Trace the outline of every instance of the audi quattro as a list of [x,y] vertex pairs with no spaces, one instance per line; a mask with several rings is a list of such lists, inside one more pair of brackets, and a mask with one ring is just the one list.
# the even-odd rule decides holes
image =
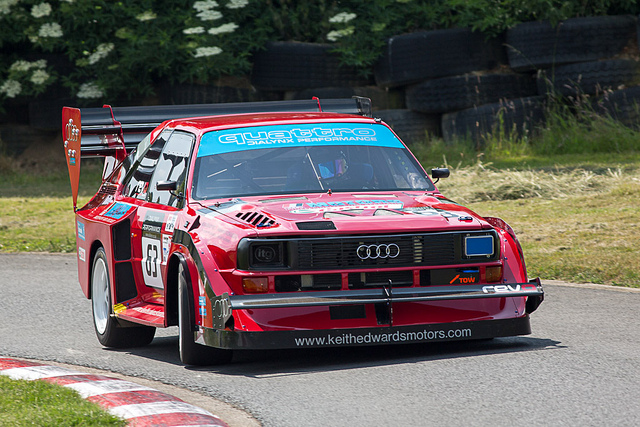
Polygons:
[[[387,344],[477,339],[530,334],[530,316],[545,296],[539,279],[528,279],[522,250],[512,229],[501,219],[481,216],[441,195],[434,183],[450,174],[446,168],[433,168],[430,177],[390,127],[372,115],[369,99],[318,100],[142,107],[63,108],[63,137],[76,217],[78,276],[83,294],[92,300],[93,323],[99,343],[107,347],[141,346],[152,342],[156,328],[178,326],[179,355],[184,364],[212,364],[229,362],[233,350]],[[76,207],[81,158],[105,157],[102,182],[96,195],[83,207]]]

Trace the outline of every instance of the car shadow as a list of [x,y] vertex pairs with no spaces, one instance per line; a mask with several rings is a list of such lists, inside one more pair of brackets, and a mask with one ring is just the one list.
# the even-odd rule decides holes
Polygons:
[[[489,340],[442,342],[430,343],[370,346],[271,350],[249,350],[235,351],[231,364],[211,366],[184,366],[189,371],[208,372],[224,375],[261,378],[260,377],[286,376],[316,372],[334,371],[450,359],[474,357],[488,355],[553,350],[566,348],[561,342],[550,339],[527,337],[508,337]],[[130,353],[142,357],[176,365],[183,365],[179,358],[178,351],[177,337],[156,337],[150,346],[120,350],[106,350]]]

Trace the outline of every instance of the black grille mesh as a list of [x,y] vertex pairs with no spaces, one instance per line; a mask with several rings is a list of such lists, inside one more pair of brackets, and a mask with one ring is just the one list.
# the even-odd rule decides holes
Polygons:
[[[302,269],[357,268],[368,267],[392,267],[422,265],[439,265],[452,263],[456,262],[456,235],[448,233],[438,234],[410,236],[384,236],[353,238],[317,239],[305,239],[297,241],[297,268]],[[358,255],[358,247],[371,247],[370,255],[366,257],[366,250],[361,248],[361,255],[365,255],[365,259],[361,259]],[[387,245],[398,245],[399,253],[394,257],[396,249],[392,246],[389,257],[386,252]],[[381,256],[377,257],[377,247],[380,247]]]

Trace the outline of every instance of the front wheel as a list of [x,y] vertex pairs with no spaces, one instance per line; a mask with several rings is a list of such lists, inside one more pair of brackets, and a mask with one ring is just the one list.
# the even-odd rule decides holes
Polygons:
[[220,349],[201,345],[195,342],[194,335],[194,317],[193,300],[189,291],[190,282],[187,279],[187,274],[182,265],[180,265],[179,270],[178,297],[179,349],[180,359],[185,365],[197,365],[201,366],[208,365],[223,364],[229,362],[233,353],[229,350]]
[[92,310],[94,327],[98,340],[103,346],[117,348],[136,347],[148,345],[152,341],[155,334],[155,328],[146,326],[132,327],[122,328],[112,314],[111,291],[111,281],[108,273],[106,253],[102,247],[97,250],[92,263],[91,285]]

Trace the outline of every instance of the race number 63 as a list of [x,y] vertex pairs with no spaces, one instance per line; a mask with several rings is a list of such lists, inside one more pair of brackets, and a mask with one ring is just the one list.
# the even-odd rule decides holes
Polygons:
[[142,237],[142,249],[143,253],[142,262],[142,267],[144,279],[146,285],[156,287],[163,288],[160,266],[162,258],[161,240]]

